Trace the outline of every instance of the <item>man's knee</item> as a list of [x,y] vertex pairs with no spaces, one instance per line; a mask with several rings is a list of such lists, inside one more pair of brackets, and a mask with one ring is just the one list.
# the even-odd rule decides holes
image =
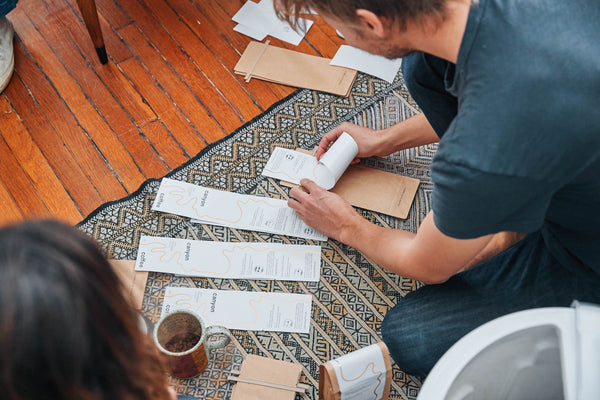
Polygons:
[[383,340],[387,346],[393,359],[401,370],[411,375],[426,376],[441,355],[433,354],[432,348],[437,347],[433,343],[436,339],[436,320],[428,317],[416,314],[412,299],[403,299],[385,315],[381,328]]

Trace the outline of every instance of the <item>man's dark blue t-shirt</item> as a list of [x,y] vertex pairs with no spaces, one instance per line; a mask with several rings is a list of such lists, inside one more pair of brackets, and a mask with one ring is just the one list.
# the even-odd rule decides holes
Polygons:
[[441,139],[432,167],[434,187],[432,204],[436,226],[446,235],[458,238],[471,238],[502,231],[530,232],[541,231],[549,250],[563,265],[598,277],[600,273],[600,2],[585,0],[481,0],[473,3],[455,69],[446,76],[446,90],[458,97],[458,113]]

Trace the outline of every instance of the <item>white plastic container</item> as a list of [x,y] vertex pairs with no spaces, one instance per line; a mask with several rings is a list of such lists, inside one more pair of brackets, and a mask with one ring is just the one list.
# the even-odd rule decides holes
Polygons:
[[572,307],[540,308],[513,313],[488,322],[465,336],[449,349],[433,368],[424,383],[418,396],[417,400],[477,400],[481,399],[524,400],[593,400],[600,399],[600,306],[575,302]]

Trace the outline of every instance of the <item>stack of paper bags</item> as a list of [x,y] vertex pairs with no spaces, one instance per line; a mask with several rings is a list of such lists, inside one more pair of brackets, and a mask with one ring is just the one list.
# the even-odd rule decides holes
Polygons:
[[330,65],[330,59],[310,55],[269,45],[270,44],[251,41],[247,47],[234,69],[235,73],[259,79],[291,86],[322,91],[346,97],[351,89],[357,74],[356,70]]

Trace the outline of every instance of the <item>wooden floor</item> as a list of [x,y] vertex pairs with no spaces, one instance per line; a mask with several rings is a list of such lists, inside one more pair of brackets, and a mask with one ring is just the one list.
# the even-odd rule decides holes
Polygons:
[[[243,0],[96,0],[109,59],[108,65],[100,65],[74,0],[22,0],[8,16],[15,28],[15,71],[13,79],[0,97],[0,225],[35,217],[51,217],[75,224],[103,203],[121,198],[136,190],[145,179],[164,175],[199,152],[208,144],[222,138],[292,92],[294,88],[253,80],[249,83],[233,73],[233,68],[250,39],[233,31],[235,23],[230,19],[243,4]],[[271,44],[325,57],[332,57],[342,42],[333,29],[318,20],[298,47],[271,38]]]

